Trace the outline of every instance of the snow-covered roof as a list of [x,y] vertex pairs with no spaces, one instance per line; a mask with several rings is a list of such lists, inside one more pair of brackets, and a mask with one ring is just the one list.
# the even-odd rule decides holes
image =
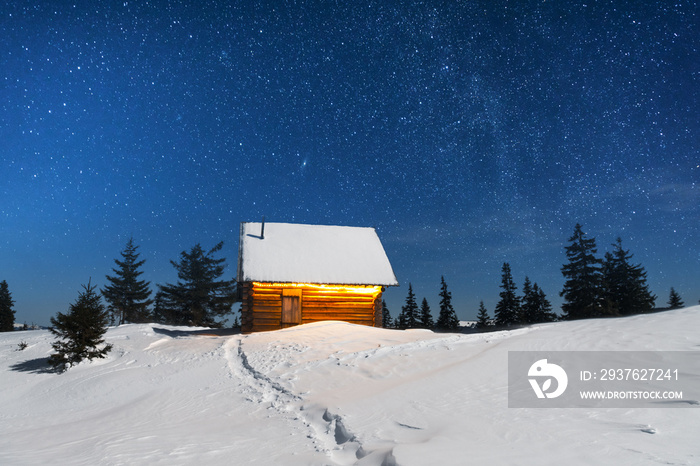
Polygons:
[[242,222],[240,232],[238,274],[238,282],[257,281],[266,282],[398,286],[393,270],[374,228],[294,224],[284,223],[264,223],[264,237],[261,238],[261,223]]

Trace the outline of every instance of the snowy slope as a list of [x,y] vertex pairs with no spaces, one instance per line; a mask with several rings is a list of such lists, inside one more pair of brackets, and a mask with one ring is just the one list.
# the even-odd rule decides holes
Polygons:
[[[507,353],[514,350],[700,350],[700,306],[675,311],[628,318],[545,324],[510,332],[464,335],[437,334],[427,331],[394,331],[333,322],[323,322],[279,331],[241,336],[206,330],[148,325],[128,325],[110,329],[106,339],[115,345],[108,359],[79,365],[60,375],[45,372],[43,362],[50,351],[51,335],[44,330],[0,334],[0,465],[47,464],[223,464],[300,465],[313,464],[410,465],[489,464],[502,465],[609,464],[613,465],[700,464],[700,444],[697,440],[700,410],[693,406],[682,409],[516,409],[507,407]],[[22,340],[29,346],[18,352]]]

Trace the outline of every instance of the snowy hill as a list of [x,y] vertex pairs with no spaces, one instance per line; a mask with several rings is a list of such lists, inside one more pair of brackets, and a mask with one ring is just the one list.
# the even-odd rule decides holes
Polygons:
[[[425,330],[397,331],[325,322],[278,331],[245,336],[210,330],[152,325],[127,325],[108,330],[107,341],[115,346],[107,359],[79,365],[60,375],[46,372],[45,359],[50,353],[52,336],[46,331],[0,333],[0,465],[48,464],[179,464],[322,465],[326,464],[397,465],[521,465],[613,465],[700,464],[700,444],[697,440],[698,406],[676,409],[523,409],[508,408],[507,365],[509,350],[669,350],[700,351],[700,307],[625,318],[544,324],[512,331],[483,334],[436,334]],[[19,342],[27,342],[27,349],[18,351]]]

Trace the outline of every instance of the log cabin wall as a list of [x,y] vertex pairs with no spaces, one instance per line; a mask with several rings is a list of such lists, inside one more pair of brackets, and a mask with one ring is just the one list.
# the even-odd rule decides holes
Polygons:
[[[245,333],[264,331],[276,330],[281,328],[282,308],[282,287],[264,287],[256,286],[252,283],[246,283],[247,296],[243,295],[243,302],[241,310],[242,318],[242,332]],[[244,305],[245,307],[245,318],[244,315]]]
[[241,321],[243,333],[276,330],[288,325],[282,325],[282,304],[283,288],[301,290],[300,308],[301,307],[301,324],[329,320],[337,320],[357,324],[382,327],[382,316],[381,291],[372,294],[312,286],[293,286],[245,283],[242,287]]
[[302,323],[308,323],[327,320],[337,320],[352,323],[373,326],[375,322],[375,299],[371,294],[355,293],[325,289],[313,288],[302,288]]
[[241,306],[240,310],[241,314],[241,329],[243,333],[249,333],[253,331],[252,296],[250,283],[240,283],[241,291]]

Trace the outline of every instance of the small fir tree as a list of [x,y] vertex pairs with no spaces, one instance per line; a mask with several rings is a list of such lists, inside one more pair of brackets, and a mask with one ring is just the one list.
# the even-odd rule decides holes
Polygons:
[[535,319],[534,323],[548,322],[552,322],[557,320],[557,315],[553,310],[550,301],[546,297],[546,295],[542,289],[540,289],[536,282],[533,286],[533,293],[536,297],[537,303],[537,310]]
[[479,329],[483,329],[487,327],[492,325],[492,322],[490,318],[487,310],[483,302],[484,301],[480,301],[477,317],[476,328]]
[[539,287],[537,283],[532,284],[527,276],[523,285],[523,293],[520,316],[520,323],[529,324],[556,321],[556,315],[552,310],[551,304],[547,299],[545,294]]
[[85,291],[80,293],[76,302],[70,305],[70,309],[67,314],[59,313],[51,319],[52,327],[48,330],[58,338],[52,345],[55,352],[49,356],[49,363],[55,370],[62,372],[85,359],[104,358],[112,348],[112,344],[105,344],[103,336],[106,332],[109,321],[109,314],[100,300],[100,296],[95,291],[95,287],[88,282],[88,286],[83,286]]
[[382,300],[382,327],[385,328],[393,328],[393,320],[385,300]]
[[532,284],[529,278],[526,275],[522,290],[523,292],[518,321],[522,323],[527,324],[534,323],[536,319],[536,315],[538,307],[537,296],[534,292]]
[[406,317],[402,307],[402,311],[399,314],[394,321],[395,328],[400,329],[406,329]]
[[113,260],[119,267],[111,270],[115,273],[114,277],[107,275],[107,280],[111,283],[101,290],[102,295],[108,304],[107,308],[112,317],[112,322],[121,325],[127,322],[145,323],[153,319],[149,307],[153,302],[150,298],[150,282],[137,279],[143,272],[139,270],[146,260],[138,261],[139,254],[136,252],[139,247],[134,245],[133,238],[129,238],[125,248],[121,253],[123,260]]
[[14,331],[15,316],[15,312],[13,308],[14,303],[7,283],[4,279],[0,284],[0,332]]
[[603,314],[603,305],[601,293],[602,272],[601,267],[602,261],[594,255],[597,253],[595,238],[587,238],[580,224],[576,224],[573,236],[569,238],[571,245],[564,248],[569,262],[563,265],[561,271],[566,280],[563,289],[559,295],[565,298],[562,305],[563,317],[569,320],[596,317]]
[[398,327],[402,329],[413,328],[417,328],[419,323],[418,318],[418,307],[416,302],[415,295],[412,290],[412,285],[409,283],[407,299],[405,303],[399,316],[399,323]]
[[420,327],[427,329],[432,329],[435,325],[434,320],[432,316],[430,308],[426,298],[423,298],[422,303],[420,309]]
[[441,287],[439,295],[440,299],[439,307],[440,306],[438,319],[435,327],[440,330],[459,330],[459,320],[455,311],[451,303],[452,297],[448,289],[448,288],[443,275],[441,278]]
[[503,290],[499,293],[500,299],[495,308],[495,324],[500,327],[505,327],[513,325],[517,323],[520,315],[520,300],[516,294],[517,288],[513,280],[510,265],[507,263],[503,263],[502,270],[501,283],[500,288]]
[[601,270],[602,274],[601,287],[601,315],[608,316],[616,316],[620,315],[620,311],[618,307],[618,303],[615,297],[618,293],[615,281],[615,271],[611,253],[606,253],[603,260]]
[[684,303],[681,298],[680,294],[676,292],[676,290],[672,287],[671,286],[668,304],[669,305],[669,309],[676,309],[684,307]]
[[159,290],[155,295],[154,304],[152,314],[152,319],[154,323],[165,324],[167,323],[167,319],[165,314],[166,312],[163,308],[163,293]]
[[656,297],[649,290],[646,279],[647,274],[641,265],[632,265],[629,260],[634,256],[622,248],[622,239],[618,237],[616,242],[613,246],[613,253],[605,253],[605,259],[603,263],[603,293],[605,313],[625,315],[648,312],[654,307]]
[[173,284],[159,285],[160,291],[158,295],[158,313],[167,324],[221,328],[224,323],[224,316],[231,313],[232,307],[235,301],[235,281],[219,280],[225,269],[225,258],[216,259],[212,256],[221,250],[224,242],[220,242],[206,253],[198,243],[188,252],[182,251],[180,263],[170,261],[178,272],[179,283]]

